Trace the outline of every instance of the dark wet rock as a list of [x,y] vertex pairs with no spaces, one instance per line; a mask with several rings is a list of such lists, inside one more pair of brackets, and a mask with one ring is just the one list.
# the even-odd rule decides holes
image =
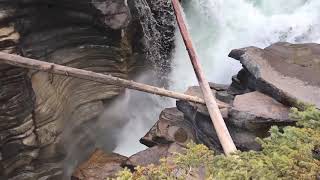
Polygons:
[[169,144],[173,142],[176,142],[182,144],[186,144],[191,141],[194,141],[195,133],[192,128],[191,124],[184,120],[184,117],[182,112],[181,112],[176,108],[167,108],[161,112],[159,119],[156,123],[150,130],[140,141],[143,144],[149,147],[150,147],[161,144]]
[[289,106],[299,106],[299,102],[314,104],[320,109],[320,79],[318,78],[320,75],[320,44],[301,44],[277,43],[263,49],[252,47],[234,50],[228,55],[240,61],[245,68],[255,79],[255,89],[269,95],[279,101]]
[[171,51],[174,46],[175,16],[173,12],[173,8],[170,1],[160,0],[136,0],[134,1],[128,1],[129,6],[133,7],[131,12],[138,20],[140,24],[139,28],[144,32],[143,36],[140,36],[140,42],[142,42],[142,46],[146,54],[147,59],[151,61],[156,67],[160,73],[159,78],[165,78],[165,76],[160,76],[166,74],[171,70],[170,61]]
[[32,112],[34,108],[34,94],[32,89],[30,80],[25,69],[8,66],[9,65],[0,64],[0,103],[0,176],[8,176],[17,168],[29,164],[36,156],[38,151],[36,137],[34,133],[35,125],[32,116]]
[[218,91],[224,91],[228,90],[229,86],[230,85],[224,84],[219,84],[211,82],[209,82],[209,84],[210,88],[215,90]]
[[231,104],[234,98],[235,97],[226,91],[217,91],[216,94],[216,98],[221,101],[224,102],[229,103],[227,104]]
[[174,143],[170,144],[166,144],[154,146],[143,151],[141,151],[135,154],[128,158],[128,160],[122,165],[131,169],[133,169],[137,166],[144,166],[152,164],[156,165],[160,163],[160,159],[172,156],[175,153],[181,152],[184,150],[184,146]]
[[231,109],[230,108],[230,113],[229,122],[237,127],[245,129],[249,131],[253,131],[257,134],[262,133],[266,133],[269,129],[271,125],[276,125],[280,126],[289,125],[294,125],[295,121],[289,119],[289,108],[278,102],[272,98],[259,92],[255,91],[245,94],[236,96]]
[[243,68],[243,69],[240,70],[236,76],[235,74],[232,78],[232,82],[227,91],[228,93],[229,94],[234,95],[238,95],[253,91],[255,88],[255,81],[247,70]]
[[107,154],[101,150],[97,150],[92,153],[92,154],[89,159],[77,167],[72,176],[71,179],[76,180],[84,180],[91,179],[100,180],[104,180],[111,177],[114,177],[118,171],[122,170],[121,164],[127,160],[127,157],[122,156],[118,154],[113,153],[111,154]]

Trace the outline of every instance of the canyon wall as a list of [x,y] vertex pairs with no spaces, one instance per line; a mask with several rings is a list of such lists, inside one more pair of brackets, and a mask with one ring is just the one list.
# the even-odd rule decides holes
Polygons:
[[[64,65],[112,75],[123,78],[130,79],[134,75],[147,69],[153,69],[163,76],[170,70],[170,52],[173,47],[174,25],[174,18],[170,4],[161,0],[138,0],[134,1],[100,0],[57,0],[53,1],[49,0],[7,0],[1,2],[0,15],[0,45],[1,51]],[[109,104],[110,100],[119,95],[124,90],[118,86],[101,84],[84,80],[14,67],[4,64],[0,64],[0,176],[15,179],[35,179],[54,176],[59,177],[62,173],[61,165],[57,159],[62,159],[65,152],[65,131],[72,129],[79,132],[84,128],[83,124],[94,122]],[[160,64],[165,66],[160,68]]]

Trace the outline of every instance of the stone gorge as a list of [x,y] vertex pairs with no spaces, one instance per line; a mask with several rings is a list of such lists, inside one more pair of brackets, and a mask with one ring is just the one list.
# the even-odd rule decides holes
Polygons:
[[[146,69],[153,68],[164,76],[166,71],[161,69],[159,64],[169,67],[169,56],[173,45],[174,19],[169,2],[158,0],[138,0],[134,1],[104,0],[83,0],[79,1],[69,0],[60,0],[56,1],[46,0],[9,0],[1,2],[0,17],[1,24],[0,33],[1,51],[50,62],[112,75],[119,77],[130,79],[134,78],[135,74],[141,73]],[[74,136],[83,129],[83,124],[88,124],[96,119],[108,105],[108,101],[121,93],[123,89],[113,85],[104,85],[93,82],[14,67],[0,63],[0,97],[1,101],[0,120],[0,176],[5,178],[12,177],[12,179],[38,179],[42,177],[47,178],[51,176],[59,178],[62,173],[61,164],[55,159],[63,158],[65,139],[64,132],[69,129],[75,129]]]
[[[191,141],[204,144],[217,152],[223,152],[205,106],[183,101],[177,101],[176,106],[164,109],[160,114],[159,119],[140,141],[149,148],[128,157],[109,152],[115,149],[113,132],[126,123],[126,119],[108,119],[108,126],[99,129],[106,132],[102,138],[109,142],[107,149],[87,149],[83,147],[93,146],[96,137],[87,133],[88,127],[93,126],[105,109],[109,109],[113,100],[124,92],[124,89],[117,86],[103,84],[0,64],[0,179],[69,179],[73,171],[72,179],[105,179],[113,176],[120,170],[126,167],[132,170],[138,165],[158,164],[161,157],[170,157],[173,153],[183,151],[185,144]],[[131,0],[127,1],[113,0],[2,0],[0,8],[0,45],[1,51],[50,62],[112,75],[130,80],[151,69],[157,75],[155,86],[167,86],[167,76],[171,69],[171,51],[174,47],[175,18],[170,1],[156,0]],[[268,130],[272,125],[285,126],[294,126],[296,122],[289,118],[289,108],[304,103],[315,104],[319,109],[320,95],[320,44],[302,44],[276,43],[266,48],[248,47],[231,51],[229,56],[239,61],[243,68],[233,77],[230,85],[210,83],[211,89],[217,100],[226,106],[220,110],[238,149],[243,151],[260,150],[259,144],[255,142],[255,137],[268,137]],[[71,167],[65,167],[67,154],[76,154],[75,150],[82,151],[75,161],[71,161]],[[184,93],[202,97],[201,90],[196,86],[192,86]]]

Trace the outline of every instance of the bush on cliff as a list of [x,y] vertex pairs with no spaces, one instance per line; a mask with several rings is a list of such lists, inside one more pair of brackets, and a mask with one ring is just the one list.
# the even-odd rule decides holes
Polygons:
[[277,126],[270,129],[270,137],[256,140],[262,145],[262,151],[237,152],[230,156],[216,155],[204,145],[200,145],[190,144],[185,152],[163,160],[159,166],[151,165],[144,167],[138,167],[134,173],[127,170],[121,171],[117,178],[118,180],[147,179],[185,179],[189,177],[196,179],[204,178],[209,179],[317,179],[320,175],[320,161],[319,157],[320,145],[320,111],[311,105],[302,112],[295,108],[292,109],[291,118],[297,120],[297,127],[286,127],[280,130]]

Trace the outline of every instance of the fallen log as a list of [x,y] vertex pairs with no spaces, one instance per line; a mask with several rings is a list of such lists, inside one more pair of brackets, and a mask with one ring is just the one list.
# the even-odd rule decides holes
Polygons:
[[[16,55],[0,52],[0,62],[24,68],[32,69],[42,71],[48,72],[54,74],[73,77],[83,79],[97,82],[107,84],[112,84],[126,88],[140,91],[144,92],[158,95],[172,98],[182,100],[203,104],[205,104],[204,99],[194,96],[187,95],[185,94],[167,90],[166,89],[140,83],[120,78],[105,74],[97,73],[90,71],[70,67],[41,61],[23,57]],[[221,104],[220,105],[221,108],[226,107],[225,105]]]
[[197,79],[198,79],[199,85],[202,91],[205,102],[218,137],[221,144],[223,148],[225,154],[227,155],[237,150],[235,145],[232,139],[218,107],[216,100],[211,91],[209,84],[206,79],[203,71],[199,61],[194,47],[188,31],[183,19],[182,12],[180,4],[178,0],[172,0],[172,2],[176,17],[178,26],[187,50],[195,72]]

